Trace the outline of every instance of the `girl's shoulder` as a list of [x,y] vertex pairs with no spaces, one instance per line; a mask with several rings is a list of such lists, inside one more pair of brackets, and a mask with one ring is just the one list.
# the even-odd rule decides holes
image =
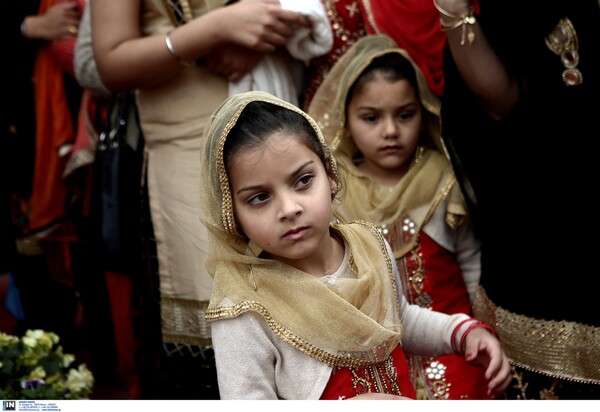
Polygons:
[[[371,253],[376,250],[387,251],[389,247],[386,242],[379,227],[372,223],[367,221],[358,219],[345,223],[336,222],[331,226],[342,235],[347,245],[351,246],[352,254],[361,253]],[[375,255],[371,257],[375,260]]]

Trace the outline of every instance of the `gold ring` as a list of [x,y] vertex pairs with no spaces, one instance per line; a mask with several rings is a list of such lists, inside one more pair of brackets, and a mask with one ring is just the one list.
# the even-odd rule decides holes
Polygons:
[[74,36],[75,35],[77,34],[78,30],[76,26],[72,25],[67,28],[69,29],[67,29],[70,34]]

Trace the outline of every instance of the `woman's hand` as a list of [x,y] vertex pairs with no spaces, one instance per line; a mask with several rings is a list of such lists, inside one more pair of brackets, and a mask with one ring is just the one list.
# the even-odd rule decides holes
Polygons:
[[50,41],[76,36],[81,15],[77,1],[66,1],[57,3],[51,6],[44,14],[32,16],[28,16],[25,20],[25,36],[31,39],[40,39]]
[[252,70],[258,63],[264,55],[263,53],[233,44],[228,44],[216,50],[205,58],[205,65],[207,69],[214,73],[225,77],[231,82],[237,82],[246,74]]
[[288,10],[282,9],[278,0],[243,0],[222,9],[229,14],[223,20],[223,32],[229,34],[231,42],[264,53],[271,53],[278,47],[284,45],[297,27],[310,27],[310,21],[302,14]]

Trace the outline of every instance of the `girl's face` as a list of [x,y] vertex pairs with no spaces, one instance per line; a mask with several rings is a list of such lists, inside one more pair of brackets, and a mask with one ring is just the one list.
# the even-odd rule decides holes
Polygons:
[[346,138],[352,138],[364,158],[357,166],[373,179],[381,184],[392,186],[406,173],[418,143],[422,125],[422,117],[421,106],[414,88],[407,79],[390,81],[383,78],[380,74],[376,74],[374,78],[356,89],[347,108],[347,121],[345,127]]
[[262,147],[248,148],[235,154],[228,162],[227,168],[230,181],[235,220],[247,237],[269,254],[273,258],[310,273],[309,269],[311,261],[317,260],[331,248],[330,242],[329,227],[332,215],[332,192],[335,188],[335,182],[329,177],[323,164],[317,155],[302,142],[301,138],[293,135],[276,133],[270,136]]

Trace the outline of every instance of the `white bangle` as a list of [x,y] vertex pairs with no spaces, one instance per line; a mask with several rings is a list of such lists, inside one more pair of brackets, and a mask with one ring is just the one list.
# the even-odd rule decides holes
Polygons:
[[192,62],[182,59],[175,51],[171,41],[170,35],[171,31],[170,31],[166,33],[165,39],[165,43],[168,50],[172,57],[176,59],[178,62],[184,66],[188,67],[194,65],[194,62]]
[[25,19],[24,19],[21,24],[20,27],[20,31],[22,36],[27,37],[26,28]]

